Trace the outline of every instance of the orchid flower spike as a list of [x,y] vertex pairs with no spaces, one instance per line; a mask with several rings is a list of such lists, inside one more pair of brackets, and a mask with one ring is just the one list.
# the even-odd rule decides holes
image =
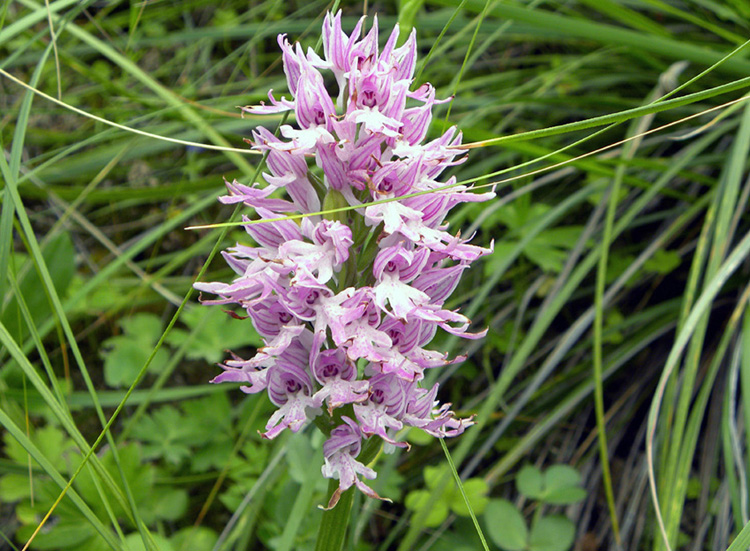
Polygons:
[[[446,216],[455,204],[489,200],[495,193],[474,193],[469,187],[439,182],[442,171],[465,160],[460,134],[454,126],[434,140],[424,143],[436,104],[435,89],[428,84],[415,88],[416,32],[397,48],[398,26],[379,50],[377,21],[363,38],[364,17],[347,35],[340,13],[326,15],[323,25],[323,57],[290,43],[285,34],[278,36],[290,97],[269,95],[271,104],[241,108],[256,115],[290,111],[297,123],[281,126],[279,138],[261,126],[253,131],[253,147],[268,154],[264,185],[227,182],[228,194],[219,200],[224,203],[241,203],[253,209],[262,222],[244,226],[255,245],[238,244],[222,254],[238,276],[230,283],[195,283],[196,289],[217,296],[207,304],[234,304],[245,310],[248,319],[266,343],[248,360],[233,355],[213,382],[240,382],[245,393],[267,392],[276,409],[262,435],[270,440],[287,429],[297,433],[313,419],[324,415],[328,438],[324,445],[322,475],[340,481],[327,506],[334,507],[341,493],[354,485],[369,497],[380,498],[362,479],[374,479],[377,472],[362,462],[360,454],[368,442],[384,442],[387,450],[407,446],[396,434],[404,427],[417,427],[439,438],[456,436],[473,423],[470,419],[457,419],[447,404],[437,402],[438,387],[422,388],[423,372],[463,360],[425,348],[439,330],[474,340],[487,332],[469,333],[470,319],[443,306],[471,262],[491,252],[447,231]],[[308,215],[299,222],[282,219],[289,213]],[[323,216],[315,213],[335,207],[352,207]],[[332,72],[334,89],[327,88],[323,73]]]

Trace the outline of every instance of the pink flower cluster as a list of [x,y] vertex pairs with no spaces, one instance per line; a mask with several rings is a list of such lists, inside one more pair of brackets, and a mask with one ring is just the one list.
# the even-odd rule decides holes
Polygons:
[[[281,139],[260,126],[253,133],[254,148],[267,153],[266,188],[227,182],[229,195],[219,199],[224,203],[245,203],[265,222],[244,225],[258,246],[237,245],[222,254],[237,275],[232,283],[197,283],[195,288],[219,296],[207,304],[240,304],[266,343],[251,360],[235,357],[222,365],[225,371],[212,382],[242,382],[245,393],[267,392],[277,409],[268,422],[263,437],[274,438],[287,427],[295,433],[317,415],[326,415],[333,427],[325,444],[323,475],[341,481],[328,506],[334,506],[342,492],[354,485],[371,497],[379,497],[358,476],[373,479],[377,473],[357,460],[365,438],[378,437],[391,446],[407,446],[394,437],[404,426],[417,427],[437,437],[459,435],[472,421],[458,419],[436,400],[437,387],[421,388],[424,370],[463,360],[425,349],[438,329],[471,339],[484,335],[466,333],[471,320],[443,306],[471,261],[490,252],[446,231],[445,217],[454,204],[491,199],[493,193],[477,194],[451,180],[441,184],[436,180],[447,167],[463,162],[460,133],[453,127],[436,139],[423,144],[437,99],[429,83],[411,91],[416,58],[415,32],[398,48],[398,26],[379,51],[377,21],[362,39],[363,17],[349,36],[342,31],[340,14],[325,17],[323,28],[324,58],[279,36],[291,99],[270,97],[270,105],[242,108],[253,115],[292,111],[298,126],[281,125]],[[315,213],[333,206],[355,207],[327,218]],[[338,89],[331,95],[320,70],[332,72]],[[283,218],[290,213],[310,214],[299,221]],[[284,190],[288,199],[277,198],[276,190]]]

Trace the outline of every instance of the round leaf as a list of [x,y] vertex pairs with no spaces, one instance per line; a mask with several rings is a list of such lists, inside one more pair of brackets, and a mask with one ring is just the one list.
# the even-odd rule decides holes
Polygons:
[[577,470],[567,465],[553,465],[546,470],[544,474],[544,491],[542,496],[540,496],[540,500],[548,504],[561,505],[575,503],[582,500],[586,497],[586,491],[580,487],[581,480],[581,476]]
[[516,480],[516,486],[519,492],[528,498],[537,499],[543,495],[544,489],[544,479],[540,470],[534,466],[528,465],[522,468],[517,475]]
[[[467,497],[475,514],[481,514],[485,509],[489,500],[486,496],[489,490],[487,483],[482,478],[472,478],[463,482],[463,487]],[[466,517],[470,516],[466,503],[458,488],[450,505],[451,510],[457,515]]]
[[433,442],[435,438],[424,431],[420,429],[415,427],[410,427],[406,435],[406,438],[410,443],[422,446],[425,446]]
[[445,501],[441,500],[435,501],[430,501],[430,492],[425,490],[419,490],[408,493],[404,503],[407,508],[415,511],[415,514],[419,514],[423,509],[428,508],[429,510],[423,524],[427,527],[435,527],[441,524],[448,516],[448,506]]
[[528,537],[528,530],[521,512],[509,501],[502,499],[494,499],[489,501],[485,509],[484,518],[489,538],[498,546],[506,551],[520,551],[526,548]]
[[548,516],[546,517],[541,517],[532,527],[529,539],[529,551],[567,551],[573,545],[575,536],[575,526],[570,520],[563,516]]
[[206,527],[200,526],[199,527],[191,526],[183,528],[173,535],[170,540],[173,549],[179,551],[189,549],[212,549],[218,539],[217,534],[212,530]]
[[581,475],[576,469],[568,465],[560,464],[562,465],[554,465],[545,470],[544,477],[544,483],[547,489],[550,490],[559,488],[580,486],[581,480]]
[[23,474],[10,473],[0,477],[0,500],[6,504],[15,502],[28,497],[31,495],[31,487],[29,477]]
[[[148,551],[145,546],[142,538],[139,533],[131,533],[125,537],[123,548],[124,551]],[[153,539],[156,544],[156,548],[160,551],[174,551],[172,544],[165,538],[157,534],[152,534]]]
[[444,465],[440,465],[436,466],[426,466],[423,474],[427,488],[434,489],[442,483],[447,483],[447,488],[453,483],[453,476],[449,473],[449,469]]
[[567,505],[579,502],[586,498],[587,494],[586,490],[580,487],[568,487],[549,491],[551,490],[546,491],[542,499],[543,502],[552,505]]
[[177,521],[185,514],[188,504],[188,498],[187,491],[183,489],[167,489],[158,492],[154,500],[154,513],[158,518],[171,521]]

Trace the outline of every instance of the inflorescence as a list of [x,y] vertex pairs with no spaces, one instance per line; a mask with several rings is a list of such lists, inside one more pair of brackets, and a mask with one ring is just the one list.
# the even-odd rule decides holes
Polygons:
[[[455,176],[441,184],[437,179],[446,168],[465,161],[460,134],[453,126],[435,140],[424,143],[435,104],[441,103],[430,83],[411,90],[416,62],[416,38],[414,30],[399,48],[397,26],[379,52],[377,19],[363,38],[363,17],[349,36],[341,30],[341,13],[326,16],[323,26],[324,57],[290,44],[283,33],[278,39],[291,98],[276,99],[269,91],[270,104],[241,108],[251,114],[293,113],[298,126],[281,125],[279,138],[262,126],[253,131],[253,148],[267,153],[266,187],[226,182],[230,194],[219,199],[226,204],[242,203],[253,208],[262,222],[243,226],[258,246],[237,245],[222,254],[237,276],[232,283],[196,283],[196,289],[219,296],[206,304],[240,304],[266,343],[250,360],[234,356],[212,382],[240,382],[245,393],[267,392],[277,409],[268,422],[263,437],[273,439],[287,427],[294,433],[320,415],[328,437],[324,445],[323,476],[340,481],[327,507],[334,507],[342,492],[354,485],[371,497],[379,496],[358,477],[373,479],[377,474],[357,459],[365,441],[378,436],[388,447],[408,445],[394,437],[405,426],[417,427],[436,437],[456,436],[473,422],[455,417],[449,406],[436,402],[437,386],[421,388],[424,371],[464,360],[424,348],[440,329],[461,337],[476,338],[485,335],[466,333],[471,320],[443,306],[470,262],[490,252],[446,231],[445,217],[453,206],[463,202],[489,200],[494,193],[477,194],[455,183]],[[320,71],[330,71],[335,78],[336,94],[330,93]],[[271,197],[278,190],[285,190],[288,199]],[[299,222],[286,217],[290,214],[307,214]]]

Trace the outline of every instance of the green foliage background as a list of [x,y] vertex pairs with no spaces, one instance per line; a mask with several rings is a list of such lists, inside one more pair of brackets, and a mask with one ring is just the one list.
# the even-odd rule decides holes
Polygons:
[[[376,503],[357,496],[345,548],[361,550],[457,550],[482,548],[463,496],[471,503],[492,549],[691,549],[745,549],[750,541],[747,470],[750,418],[750,321],[748,303],[750,108],[743,98],[750,84],[750,9],[744,0],[409,0],[360,3],[341,2],[347,30],[363,12],[378,15],[381,29],[416,26],[420,53],[417,85],[429,80],[452,103],[437,107],[431,134],[456,123],[475,148],[454,172],[460,181],[496,187],[496,200],[457,209],[450,225],[495,251],[461,283],[450,304],[490,330],[485,340],[467,343],[442,335],[435,347],[469,355],[466,363],[428,376],[463,416],[476,415],[477,425],[448,445],[464,490],[453,485],[440,444],[411,431],[412,451],[378,455],[374,488],[394,503]],[[5,75],[0,77],[0,422],[0,548],[20,549],[44,521],[30,548],[66,550],[313,549],[327,485],[320,475],[322,436],[313,430],[267,443],[258,436],[272,408],[266,397],[247,397],[230,385],[208,386],[228,348],[246,357],[262,342],[249,324],[198,304],[191,282],[231,278],[216,252],[244,238],[236,227],[185,231],[186,226],[225,222],[232,213],[217,203],[225,178],[249,182],[261,169],[256,156],[178,144],[121,130],[70,109],[159,136],[242,149],[255,124],[278,125],[279,118],[240,117],[237,108],[286,89],[275,35],[282,32],[314,48],[327,2],[204,0],[133,2],[2,0],[0,4],[0,69],[68,106],[32,94]]]

